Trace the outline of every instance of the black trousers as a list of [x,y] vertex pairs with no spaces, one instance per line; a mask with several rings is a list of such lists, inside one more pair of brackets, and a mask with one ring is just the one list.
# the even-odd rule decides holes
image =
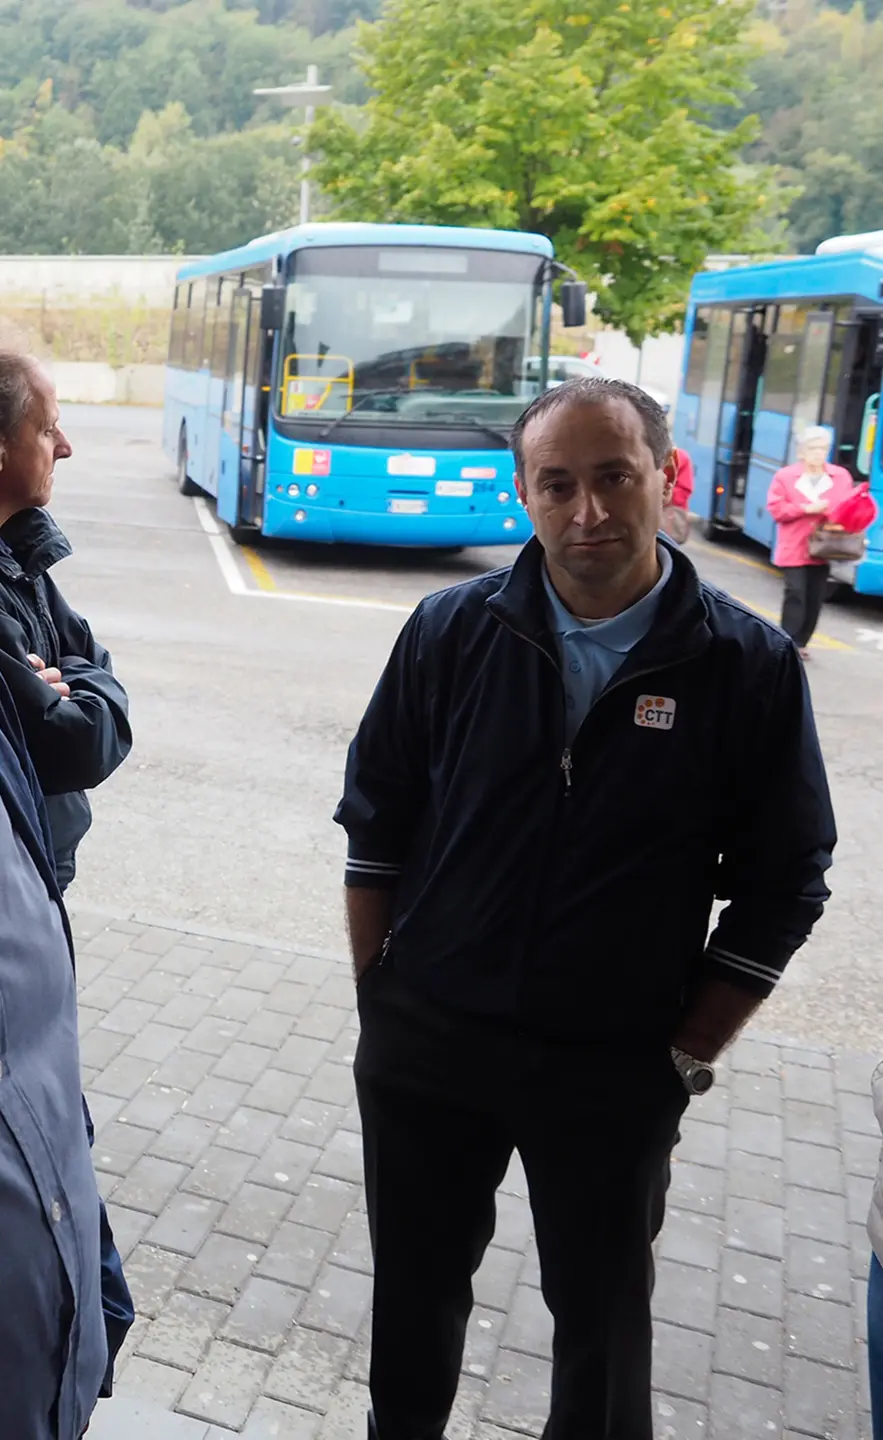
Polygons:
[[800,648],[807,648],[818,622],[829,574],[828,564],[813,565],[791,566],[783,568],[784,591],[781,626]]
[[546,1303],[554,1319],[553,1374],[546,1440],[652,1440],[650,1303],[654,1277],[651,1246],[662,1224],[670,1154],[688,1098],[664,1043],[650,1055],[601,1056],[584,1044],[539,1039],[442,1009],[422,998],[385,964],[369,972],[358,988],[362,1029],[354,1069],[363,1127],[368,1212],[375,1266],[370,1387],[377,1440],[440,1440],[456,1394],[467,1323],[473,1303],[472,1278],[495,1231],[495,1192],[517,1148],[527,1176]]

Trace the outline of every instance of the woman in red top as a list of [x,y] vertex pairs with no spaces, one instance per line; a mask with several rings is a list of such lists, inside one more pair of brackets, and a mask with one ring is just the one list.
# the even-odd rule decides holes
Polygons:
[[676,476],[671,499],[663,511],[661,530],[678,545],[684,544],[689,537],[690,532],[689,519],[689,501],[693,490],[694,476],[692,463],[687,452],[681,449],[673,449],[673,454],[676,460]]
[[781,625],[796,643],[803,658],[808,658],[808,645],[818,621],[829,572],[827,563],[813,558],[810,553],[810,538],[825,515],[854,491],[852,475],[844,468],[827,463],[831,442],[830,432],[823,427],[813,425],[801,437],[798,463],[780,469],[774,476],[767,496],[767,509],[778,525],[772,562],[784,571],[784,592]]
[[675,452],[677,463],[676,477],[670,504],[685,511],[689,511],[689,502],[694,486],[694,473],[692,461],[685,450],[678,448]]

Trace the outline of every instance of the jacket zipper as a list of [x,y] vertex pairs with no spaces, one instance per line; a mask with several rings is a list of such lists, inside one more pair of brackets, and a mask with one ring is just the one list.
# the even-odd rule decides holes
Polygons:
[[[601,700],[626,683],[675,667],[684,662],[679,658],[659,665],[644,668],[628,674],[621,679],[615,679],[599,696],[591,708],[589,714],[594,712]],[[497,615],[498,621],[514,635],[535,648],[552,666],[564,693],[564,681],[557,664],[546,650],[534,640],[508,623],[502,616]],[[573,757],[571,746],[565,745],[559,761],[559,768],[564,778],[564,794],[566,799],[570,799],[572,792]],[[589,717],[588,714],[579,729],[581,730]],[[578,739],[579,731],[574,739]]]
[[[551,665],[559,682],[562,693],[562,698],[567,698],[563,679],[558,665],[549,653],[538,643],[512,626],[501,616],[497,615],[498,621],[514,635],[537,650]],[[568,796],[571,788],[571,752],[569,747],[565,745],[559,761],[559,768],[564,773],[565,787],[565,795]]]

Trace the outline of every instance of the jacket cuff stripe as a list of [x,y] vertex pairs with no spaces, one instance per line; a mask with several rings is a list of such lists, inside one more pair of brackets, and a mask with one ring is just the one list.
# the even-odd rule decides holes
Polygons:
[[709,945],[706,950],[706,955],[724,967],[741,971],[755,979],[770,985],[775,985],[781,977],[781,969],[734,953],[715,945]]

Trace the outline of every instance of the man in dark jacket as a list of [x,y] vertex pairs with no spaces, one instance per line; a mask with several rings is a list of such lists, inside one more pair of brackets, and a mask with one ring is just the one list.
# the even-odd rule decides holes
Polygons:
[[7,1440],[78,1440],[87,1427],[106,1373],[108,1357],[100,1284],[99,1200],[80,1100],[76,997],[70,933],[54,873],[42,801],[9,691],[0,678],[0,1100],[0,1223],[3,1235],[0,1265],[0,1434]]
[[[0,678],[12,694],[45,803],[58,884],[62,893],[74,878],[76,848],[91,824],[91,809],[84,791],[96,787],[122,763],[131,747],[127,694],[113,675],[109,653],[94,638],[86,621],[67,605],[47,570],[71,553],[71,547],[45,508],[51,497],[55,462],[70,456],[72,448],[60,427],[55,387],[34,359],[14,352],[0,351]],[[100,1203],[101,1267],[109,1359],[103,1394],[111,1394],[113,1360],[135,1316],[104,1206]],[[83,1100],[86,1123],[91,1142],[93,1125]]]
[[[714,1084],[714,1060],[764,999],[822,911],[835,832],[824,771],[800,659],[786,635],[698,577],[689,560],[657,534],[676,476],[663,411],[636,387],[594,378],[567,383],[534,401],[514,430],[518,490],[537,532],[512,567],[426,598],[405,626],[350,750],[338,820],[348,830],[347,910],[362,1027],[355,1068],[363,1127],[368,1209],[375,1263],[370,1425],[379,1440],[440,1440],[455,1396],[475,1271],[494,1232],[494,1195],[516,1148],[527,1173],[545,1299],[555,1320],[549,1440],[651,1440],[651,1247],[662,1223],[670,1153],[687,1101]],[[708,937],[714,898],[729,901]]]
[[13,694],[47,806],[59,883],[64,890],[74,877],[76,848],[91,824],[91,810],[84,791],[98,786],[123,762],[131,746],[126,692],[114,677],[108,652],[96,642],[86,621],[67,605],[47,570],[72,552],[69,543],[44,509],[51,497],[55,462],[70,456],[71,447],[60,426],[54,386],[30,357],[0,351],[0,672]]

